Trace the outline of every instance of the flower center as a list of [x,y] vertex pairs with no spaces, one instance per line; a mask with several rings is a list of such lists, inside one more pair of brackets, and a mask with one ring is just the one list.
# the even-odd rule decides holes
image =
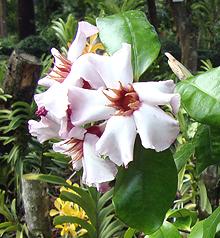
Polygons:
[[[126,87],[124,87],[119,81],[120,85],[120,88],[118,89],[110,89],[103,91],[104,95],[112,102],[108,106],[115,108],[117,111],[115,115],[130,116],[133,112],[139,108],[141,103],[138,95],[131,84],[130,84]],[[107,92],[113,93],[114,94],[110,96]]]
[[86,129],[87,131],[87,133],[93,134],[99,137],[101,137],[102,133],[102,132],[99,126],[92,126]]
[[67,114],[67,130],[70,131],[74,126],[71,121],[71,118],[72,110],[69,104],[68,107],[68,108],[66,112]]
[[48,112],[43,105],[42,107],[38,108],[39,109],[35,112],[36,116],[40,117],[41,116],[45,117],[46,116]]

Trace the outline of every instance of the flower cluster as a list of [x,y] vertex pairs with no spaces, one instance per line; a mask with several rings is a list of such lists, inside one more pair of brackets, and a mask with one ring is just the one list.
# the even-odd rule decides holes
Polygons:
[[[56,209],[51,209],[50,212],[50,216],[58,216],[56,215],[65,216],[72,216],[77,217],[84,220],[88,220],[88,218],[84,210],[77,205],[72,202],[66,201],[64,201],[59,198],[58,198],[54,201],[54,205]],[[83,235],[87,232],[85,229],[80,228],[78,224],[66,223],[61,224],[63,225],[56,225],[55,228],[60,229],[60,233],[62,237],[63,236],[70,234],[73,237],[79,237]],[[60,192],[65,191],[71,192],[71,193],[75,194],[75,192],[69,188],[61,187]],[[67,183],[71,185],[73,184],[70,182],[72,181],[67,180]],[[80,185],[76,184],[74,184],[72,185],[78,187]]]
[[[29,120],[29,127],[30,133],[38,138],[41,143],[51,138],[60,138],[60,142],[54,144],[53,150],[71,156],[73,168],[77,171],[83,167],[83,182],[90,186],[94,185],[101,189],[106,186],[106,182],[113,180],[117,172],[117,166],[128,166],[129,162],[133,160],[133,151],[136,134],[139,133],[143,147],[161,151],[167,149],[175,140],[179,132],[179,125],[173,116],[178,112],[180,101],[179,94],[174,93],[175,85],[172,80],[155,82],[133,82],[133,73],[131,61],[131,45],[123,43],[120,49],[111,56],[97,54],[97,49],[103,49],[101,44],[97,42],[96,36],[99,31],[96,27],[86,22],[80,22],[75,39],[70,46],[67,57],[63,56],[55,49],[51,49],[55,60],[52,71],[44,78],[39,80],[39,84],[48,87],[47,91],[34,96],[38,107],[36,114],[40,117],[40,121]],[[171,112],[169,114],[162,110],[162,105],[169,105]]]

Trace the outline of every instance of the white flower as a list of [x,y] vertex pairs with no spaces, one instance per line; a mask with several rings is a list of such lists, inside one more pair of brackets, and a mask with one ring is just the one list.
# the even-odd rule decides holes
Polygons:
[[68,88],[64,85],[59,85],[61,84],[57,83],[52,86],[46,91],[40,94],[36,94],[34,97],[38,107],[38,109],[35,114],[42,119],[39,121],[31,120],[27,123],[29,123],[29,131],[32,135],[37,137],[38,141],[41,143],[49,139],[56,138],[60,138],[65,139],[70,138],[76,134],[81,133],[71,122],[70,117],[72,112],[69,106],[68,95],[67,97],[68,92]]
[[102,56],[91,54],[83,56],[98,73],[101,77],[108,89],[106,90],[89,90],[73,87],[69,90],[68,95],[71,109],[74,113],[71,116],[72,123],[77,126],[90,122],[108,119],[105,131],[96,144],[96,149],[100,154],[109,156],[112,161],[118,165],[126,165],[133,160],[133,150],[136,134],[139,133],[142,143],[145,148],[150,148],[159,151],[167,149],[175,140],[179,132],[179,127],[178,123],[174,118],[163,111],[159,106],[170,105],[174,114],[178,111],[180,103],[180,95],[174,93],[175,84],[172,80],[156,82],[148,82],[132,83],[133,79],[133,75],[131,61],[131,48],[129,44],[123,44],[122,48],[112,56]]
[[103,82],[96,80],[96,82],[88,82],[88,75],[83,73],[86,66],[86,62],[78,61],[79,57],[86,52],[85,51],[87,42],[87,38],[92,36],[98,33],[98,30],[96,26],[94,26],[87,22],[82,21],[78,23],[78,28],[76,36],[74,40],[70,46],[67,54],[67,58],[60,53],[57,49],[53,48],[52,47],[51,52],[54,58],[54,64],[53,68],[49,74],[45,77],[39,80],[38,84],[43,86],[50,87],[57,82],[62,83],[66,81],[73,85],[81,87],[89,85],[93,88],[98,88],[103,86]]
[[99,188],[101,184],[110,181],[114,179],[117,172],[116,166],[109,159],[105,159],[100,157],[95,150],[95,146],[102,132],[101,127],[97,126],[92,126],[85,131],[84,135],[75,136],[70,139],[62,141],[53,145],[54,151],[66,154],[66,155],[71,156],[72,160],[73,169],[80,170],[83,166],[83,171],[82,182],[90,186],[96,186]]

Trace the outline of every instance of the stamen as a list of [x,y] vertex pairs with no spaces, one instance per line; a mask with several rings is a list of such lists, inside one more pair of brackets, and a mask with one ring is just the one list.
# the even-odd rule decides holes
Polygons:
[[[111,107],[112,107],[116,109],[117,110],[115,114],[115,115],[122,116],[128,116],[132,115],[132,113],[140,107],[141,103],[139,100],[139,96],[138,95],[134,89],[132,84],[130,84],[126,87],[125,88],[119,80],[119,89],[112,89],[110,88],[104,91],[103,92],[103,93],[108,99],[111,103],[106,106]],[[111,92],[115,95],[114,96],[110,96],[107,92]]]
[[[103,93],[111,102],[115,102],[118,101],[118,98],[114,98],[110,96],[103,91]],[[110,90],[111,90],[111,89],[110,88]]]

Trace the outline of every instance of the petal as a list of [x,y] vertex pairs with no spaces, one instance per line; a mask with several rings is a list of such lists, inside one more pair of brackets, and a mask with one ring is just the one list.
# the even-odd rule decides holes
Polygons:
[[39,108],[40,107],[45,107],[45,109],[57,118],[61,118],[60,119],[66,116],[66,112],[68,108],[68,88],[63,84],[58,84],[60,83],[56,84],[55,84],[52,86],[46,91],[42,93],[38,94],[35,95],[34,98]]
[[170,104],[175,115],[178,111],[180,106],[180,95],[174,93],[175,85],[173,81],[171,80],[166,80],[168,81],[150,82],[146,82],[134,83],[133,86],[139,97],[141,101],[151,105],[161,105]]
[[111,107],[107,106],[109,104],[109,100],[107,98],[103,93],[102,90],[91,90],[74,87],[72,87],[69,91],[68,95],[72,110],[71,121],[73,125],[78,126],[82,125],[86,123],[93,122],[106,119],[112,114],[113,114],[115,110]]
[[[56,152],[58,152],[66,155],[71,157],[74,156],[73,152],[69,151],[70,147],[71,149],[71,144],[65,143],[69,141],[70,140],[65,140],[57,143],[55,143],[53,145],[53,150]],[[82,167],[82,160],[73,160],[72,162],[72,166],[74,170],[79,171]]]
[[52,78],[48,78],[48,76],[45,77],[40,79],[39,78],[38,85],[44,86],[48,88],[52,86],[54,84],[59,83],[55,80],[50,79]]
[[71,62],[69,61],[63,56],[61,54],[57,49],[53,48],[51,50],[51,54],[52,54],[54,58],[54,62],[53,67],[46,77],[43,78],[38,81],[38,84],[43,86],[50,87],[54,84],[57,83],[62,83],[68,75],[71,68]]
[[50,216],[55,216],[59,214],[59,211],[55,210],[56,209],[51,209],[49,213]]
[[53,138],[58,138],[59,136],[59,131],[60,127],[59,124],[55,123],[55,122],[44,117],[42,117],[40,121],[30,120],[28,121],[29,127],[29,131],[31,135],[37,137],[37,140],[41,143],[42,143],[47,140]]
[[81,140],[84,138],[84,133],[85,135],[86,131],[84,128],[78,127],[73,127],[69,133],[68,137],[71,138],[75,138]]
[[105,130],[103,134],[99,140],[96,145],[96,148],[99,153],[103,155],[109,156],[110,160],[112,160],[115,164],[119,165],[119,166],[123,164],[126,166],[129,162],[133,160],[133,151],[136,134],[136,129],[133,117],[116,116],[112,116],[108,121]]
[[65,80],[64,83],[67,83],[74,86],[82,86],[78,84],[80,80],[83,79],[89,82],[89,83],[93,89],[97,89],[101,87],[105,87],[105,84],[97,70],[96,70],[91,62],[89,62],[90,55],[94,55],[92,54],[85,54],[80,57],[74,62],[72,66],[71,71],[68,76]]
[[90,54],[90,56],[88,56],[89,61],[92,63],[102,78],[108,88],[117,88],[120,86],[119,81],[121,82],[123,86],[125,86],[133,81],[133,74],[131,62],[131,47],[129,44],[123,43],[121,49],[114,53],[111,57],[109,56],[102,56],[94,54]]
[[76,160],[78,161],[73,161],[72,164],[73,169],[77,171],[78,171],[83,167],[82,160]]
[[133,113],[138,132],[139,133],[141,138],[142,144],[145,148],[149,148],[154,149],[157,151],[161,151],[167,149],[174,141],[179,133],[179,126],[177,121],[162,110],[158,107],[144,104],[142,104],[142,106],[137,110]]
[[68,59],[73,62],[82,54],[86,44],[86,40],[88,36],[89,37],[99,32],[96,26],[94,26],[87,22],[82,21],[78,23],[78,28],[76,36],[70,47],[68,51]]
[[115,178],[117,171],[116,166],[110,160],[101,158],[102,157],[97,156],[97,154],[95,150],[95,145],[99,138],[95,135],[87,133],[84,140],[83,149],[84,156],[82,161],[83,165],[83,177],[82,179],[84,183],[91,186],[97,183],[101,183],[113,180]]

